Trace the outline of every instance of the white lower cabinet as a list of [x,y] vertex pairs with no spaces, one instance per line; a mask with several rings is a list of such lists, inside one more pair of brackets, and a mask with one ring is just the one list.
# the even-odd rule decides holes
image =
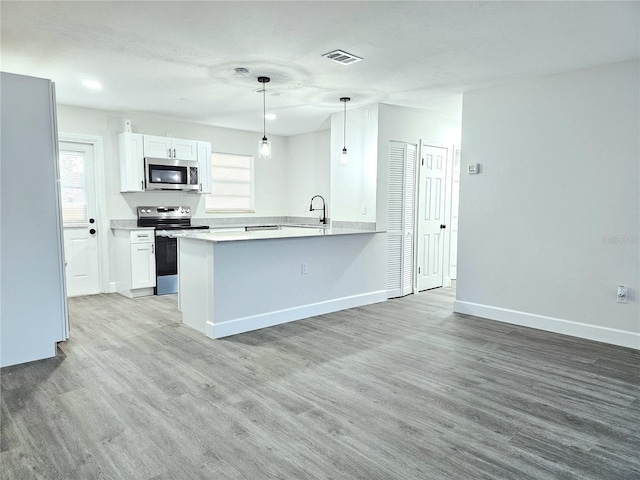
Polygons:
[[148,295],[153,295],[156,284],[155,251],[155,233],[153,229],[130,230],[122,229],[114,229],[117,276],[116,287],[117,292],[130,298]]
[[131,289],[155,287],[156,282],[155,273],[155,255],[153,243],[138,243],[136,244],[131,244],[130,250],[131,260]]

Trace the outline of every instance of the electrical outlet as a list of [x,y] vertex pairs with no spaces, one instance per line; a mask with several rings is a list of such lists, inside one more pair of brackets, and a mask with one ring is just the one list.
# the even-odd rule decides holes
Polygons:
[[623,286],[619,286],[617,290],[617,302],[620,303],[627,303],[628,301],[628,288]]
[[302,263],[301,266],[301,274],[306,275],[304,274],[308,274],[308,264],[306,263]]
[[361,210],[361,214],[363,215],[367,215],[367,213],[368,209],[367,204],[362,204]]

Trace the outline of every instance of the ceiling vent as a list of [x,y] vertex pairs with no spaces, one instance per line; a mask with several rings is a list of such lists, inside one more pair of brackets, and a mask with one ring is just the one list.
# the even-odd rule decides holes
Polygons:
[[322,55],[322,56],[334,61],[343,65],[349,65],[358,62],[362,60],[362,58],[349,53],[342,50],[335,50]]

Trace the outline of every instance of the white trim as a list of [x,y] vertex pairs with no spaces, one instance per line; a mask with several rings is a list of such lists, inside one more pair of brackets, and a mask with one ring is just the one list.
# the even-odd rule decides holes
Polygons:
[[586,339],[640,350],[640,332],[635,332],[615,329],[535,314],[457,300],[454,303],[454,312],[464,314],[471,315],[497,321]]
[[77,143],[91,145],[93,150],[95,196],[96,204],[97,228],[102,234],[98,236],[98,257],[99,279],[99,291],[105,293],[110,293],[113,291],[109,276],[108,236],[110,231],[109,221],[107,217],[104,154],[103,137],[99,136],[58,132],[58,143],[63,142]]
[[220,338],[289,322],[324,314],[370,304],[387,301],[387,290],[381,290],[357,295],[329,300],[312,304],[269,312],[262,314],[219,322],[206,321],[205,334],[211,338]]

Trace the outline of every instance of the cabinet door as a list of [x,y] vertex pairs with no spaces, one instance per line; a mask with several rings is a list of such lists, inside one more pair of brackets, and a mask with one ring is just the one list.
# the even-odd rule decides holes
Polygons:
[[139,243],[135,244],[131,244],[131,281],[132,279],[131,289],[155,287],[156,283],[155,255],[154,248],[154,243]]
[[148,135],[143,135],[144,151],[144,157],[165,158],[172,158],[173,156],[172,143],[171,138]]
[[208,142],[197,141],[198,152],[199,174],[199,182],[201,186],[200,193],[204,194],[208,194],[212,193],[211,162],[211,144]]
[[186,140],[182,139],[172,138],[172,154],[174,158],[184,160],[197,160],[198,158],[197,144],[198,142],[194,140]]
[[143,136],[140,134],[125,132],[119,135],[120,173],[120,179],[121,183],[120,192],[141,192],[144,188],[144,164],[143,141]]

